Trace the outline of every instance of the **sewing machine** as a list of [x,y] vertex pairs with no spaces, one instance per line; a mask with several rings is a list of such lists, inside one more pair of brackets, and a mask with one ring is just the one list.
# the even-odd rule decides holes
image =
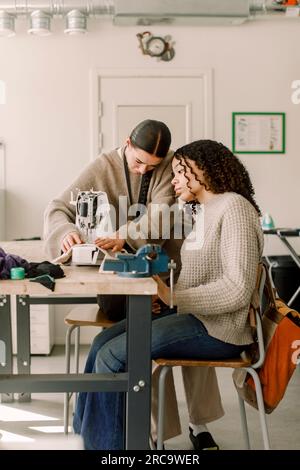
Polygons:
[[92,189],[88,191],[79,191],[75,200],[72,192],[70,203],[76,207],[76,226],[84,243],[79,245],[74,245],[67,253],[63,255],[64,259],[58,258],[59,262],[63,262],[68,261],[72,256],[72,264],[79,265],[99,265],[107,252],[95,246],[94,241],[100,237],[108,237],[112,235],[113,231],[110,215],[110,207],[106,193],[101,191],[95,191]]
[[110,207],[106,193],[101,191],[93,191],[92,189],[88,191],[78,191],[76,201],[71,192],[71,204],[76,206],[76,225],[84,242],[89,244],[94,242],[96,238],[104,236],[109,236],[113,233],[110,216]]
[[135,254],[124,252],[113,254],[96,247],[94,244],[95,239],[102,236],[109,236],[113,233],[110,216],[110,208],[107,196],[105,192],[91,190],[89,191],[78,191],[76,200],[71,196],[71,204],[76,205],[76,225],[80,233],[82,239],[85,243],[81,245],[74,245],[70,251],[70,255],[72,255],[72,264],[81,265],[101,265],[100,271],[107,271],[116,272],[119,276],[130,277],[150,277],[155,274],[165,273],[170,270],[171,308],[173,300],[174,271],[176,265],[168,256],[161,246],[156,244],[147,244],[140,248]]

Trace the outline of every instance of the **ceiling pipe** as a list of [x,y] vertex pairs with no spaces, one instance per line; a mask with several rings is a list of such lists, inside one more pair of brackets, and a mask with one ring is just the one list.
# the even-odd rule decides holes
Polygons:
[[14,22],[17,17],[27,17],[30,24],[28,31],[29,34],[39,36],[48,36],[51,32],[51,19],[55,17],[64,18],[66,23],[64,31],[67,35],[83,34],[87,32],[87,17],[93,17],[113,15],[113,0],[40,0],[16,0],[9,2],[0,2],[0,36],[5,37],[13,36],[15,32]]
[[[275,14],[281,13],[281,18],[289,6],[273,0],[12,0],[0,2],[1,22],[7,24],[12,23],[12,19],[22,16],[30,17],[38,11],[46,17],[66,17],[67,26],[74,23],[80,25],[78,29],[85,29],[84,24],[88,17],[111,16],[115,24],[134,24],[138,25],[145,24],[183,24],[188,23],[197,24],[197,21],[204,23],[214,18],[225,19],[233,19],[232,24],[238,24],[248,20],[251,16]],[[300,0],[298,0],[298,5],[295,5],[295,10],[300,8]]]
[[[116,5],[128,4],[132,10],[136,10],[136,15],[139,15],[140,4],[143,4],[143,0],[110,0],[21,0],[5,1],[0,3],[0,10],[17,17],[23,15],[28,16],[33,12],[39,10],[53,17],[58,16],[64,16],[69,12],[73,10],[78,10],[87,16],[93,16],[114,15]],[[249,0],[249,15],[254,14],[266,14],[279,11],[284,12],[288,6],[272,0]],[[202,0],[190,2],[187,0],[181,0],[183,12],[187,4],[196,6],[206,2]],[[161,9],[161,15],[164,16],[163,10],[170,5],[170,2],[165,2],[162,0],[160,1]],[[226,3],[233,3],[239,4],[235,0]],[[148,1],[149,7],[151,10],[151,1]],[[224,0],[218,0],[222,2]],[[212,13],[213,15],[213,6]]]
[[14,16],[28,16],[35,11],[42,11],[52,17],[59,16],[64,16],[69,12],[73,10],[78,10],[88,16],[108,15],[112,15],[114,10],[113,6],[114,0],[43,0],[45,1],[37,0],[12,0],[14,1],[2,2],[0,4],[0,9]]

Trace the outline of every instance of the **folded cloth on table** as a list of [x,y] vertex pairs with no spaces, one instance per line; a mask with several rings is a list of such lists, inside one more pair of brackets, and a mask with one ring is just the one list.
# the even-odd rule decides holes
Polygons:
[[27,277],[31,277],[30,282],[37,282],[41,284],[54,292],[55,286],[55,280],[66,276],[65,275],[63,269],[58,265],[53,264],[47,261],[44,261],[40,263],[29,263],[29,268],[27,273]]
[[10,272],[11,268],[19,267],[23,267],[25,270],[27,278],[32,278],[31,281],[34,282],[38,282],[53,291],[55,287],[55,279],[61,278],[65,276],[63,269],[58,265],[48,262],[50,261],[34,262],[30,263],[26,260],[16,255],[6,253],[0,246],[0,279],[10,279]]
[[26,260],[16,255],[7,253],[0,247],[0,279],[9,279],[10,277],[10,272],[11,268],[18,267],[22,267],[26,270],[24,271],[27,272],[29,264]]
[[55,287],[55,282],[54,278],[47,274],[46,274],[30,279],[30,282],[36,282],[41,284],[52,291],[54,291]]
[[26,277],[31,278],[32,278],[43,275],[48,275],[55,279],[59,279],[60,278],[65,277],[65,275],[63,269],[58,265],[53,264],[48,261],[43,261],[39,263],[35,262],[36,263],[29,263],[28,268],[26,275]]

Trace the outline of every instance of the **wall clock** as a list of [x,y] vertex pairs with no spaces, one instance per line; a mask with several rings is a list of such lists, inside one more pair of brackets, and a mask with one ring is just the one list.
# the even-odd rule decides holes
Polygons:
[[175,53],[171,43],[171,36],[160,37],[162,36],[156,36],[152,35],[149,31],[145,31],[147,32],[137,34],[140,43],[140,47],[143,53],[143,54],[159,58],[160,60],[169,61],[174,57]]

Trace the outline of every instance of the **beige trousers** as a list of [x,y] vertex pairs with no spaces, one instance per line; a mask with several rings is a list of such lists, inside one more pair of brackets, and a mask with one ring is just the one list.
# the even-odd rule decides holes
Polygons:
[[[183,382],[186,396],[189,418],[189,422],[198,425],[210,422],[220,418],[224,415],[215,369],[206,367],[182,367]],[[181,428],[173,376],[172,370],[166,375],[166,389],[164,435],[164,441],[182,433]],[[153,440],[157,441],[157,424],[158,402],[158,380],[161,367],[153,363],[152,376],[152,428],[151,432]]]

